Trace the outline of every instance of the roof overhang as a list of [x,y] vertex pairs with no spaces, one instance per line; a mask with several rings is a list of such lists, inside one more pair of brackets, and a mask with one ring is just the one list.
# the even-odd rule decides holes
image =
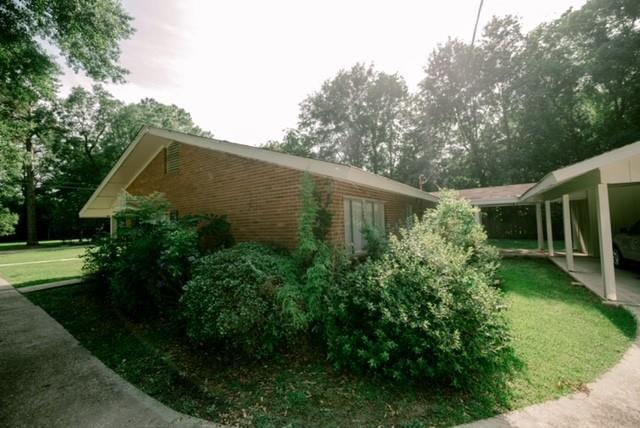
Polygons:
[[103,180],[80,211],[78,215],[82,218],[92,218],[107,217],[113,214],[120,192],[125,190],[155,157],[162,150],[173,142],[195,146],[277,165],[339,180],[376,189],[437,203],[438,197],[408,185],[353,167],[281,153],[254,147],[152,127],[143,127],[118,160],[107,176]]

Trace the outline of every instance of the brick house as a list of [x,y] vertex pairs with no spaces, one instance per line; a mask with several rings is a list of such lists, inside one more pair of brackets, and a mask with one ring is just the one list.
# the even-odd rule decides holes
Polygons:
[[296,246],[298,217],[301,206],[300,192],[303,175],[307,172],[314,178],[317,187],[329,201],[329,209],[333,215],[329,236],[329,241],[353,254],[363,252],[365,243],[361,231],[365,223],[389,232],[406,221],[408,217],[435,205],[437,197],[410,186],[353,167],[280,153],[254,147],[155,128],[144,127],[92,195],[80,212],[80,218],[111,218],[111,229],[116,227],[112,217],[119,207],[119,197],[126,192],[132,195],[146,195],[155,191],[164,193],[178,215],[211,213],[228,217],[235,240],[270,243],[291,248]]

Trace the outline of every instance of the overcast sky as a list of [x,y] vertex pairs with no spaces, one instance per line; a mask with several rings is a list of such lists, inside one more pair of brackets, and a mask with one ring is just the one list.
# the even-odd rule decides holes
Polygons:
[[[137,31],[130,40],[123,42],[121,64],[131,71],[126,85],[107,85],[115,97],[132,103],[144,97],[152,97],[164,103],[174,103],[190,112],[196,123],[219,138],[245,144],[258,145],[270,139],[280,139],[283,129],[296,126],[299,103],[341,68],[348,68],[357,62],[372,63],[381,71],[403,75],[412,91],[422,77],[429,53],[450,36],[470,41],[479,0],[420,0],[356,1],[352,0],[286,1],[124,0],[124,7],[134,19],[133,24]],[[557,17],[570,7],[579,8],[585,0],[485,0],[480,26],[493,15],[513,14],[522,18],[525,30]],[[62,80],[64,96],[73,85],[91,86],[86,78],[67,71]]]

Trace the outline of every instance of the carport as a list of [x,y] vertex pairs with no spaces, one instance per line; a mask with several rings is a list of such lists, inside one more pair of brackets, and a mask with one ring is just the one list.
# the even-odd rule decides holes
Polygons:
[[[640,220],[640,141],[554,171],[535,184],[527,184],[459,190],[460,194],[480,210],[487,207],[526,205],[535,205],[538,248],[542,250],[546,231],[548,256],[559,266],[606,300],[640,304],[640,276],[628,271],[615,270],[613,258],[613,239],[616,234]],[[554,204],[560,204],[562,211],[562,226],[565,242],[565,252],[555,252],[553,244],[553,227],[551,211]],[[640,240],[638,251],[640,255]],[[477,219],[481,221],[479,213]]]
[[[558,264],[570,273],[590,273],[588,282],[595,288],[594,282],[598,282],[599,293],[607,300],[618,301],[616,274],[613,258],[613,237],[621,228],[630,226],[640,218],[640,141],[552,172],[528,190],[519,198],[522,203],[544,203],[546,212],[547,232],[552,229],[550,210],[553,203],[561,203],[565,246],[564,261]],[[625,297],[634,296],[636,291],[640,291],[640,280],[625,276]],[[595,275],[594,262],[588,263],[588,259],[581,259],[576,264],[576,249],[582,257],[590,257],[599,261],[599,276]],[[548,232],[549,257],[554,257],[553,238]]]

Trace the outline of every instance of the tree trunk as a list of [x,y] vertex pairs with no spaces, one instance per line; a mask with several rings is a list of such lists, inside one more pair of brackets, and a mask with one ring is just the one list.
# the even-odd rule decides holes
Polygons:
[[35,177],[33,161],[34,156],[33,149],[33,144],[30,135],[25,142],[25,155],[24,167],[25,189],[25,199],[27,222],[27,245],[38,245],[37,232],[36,205],[35,188]]

